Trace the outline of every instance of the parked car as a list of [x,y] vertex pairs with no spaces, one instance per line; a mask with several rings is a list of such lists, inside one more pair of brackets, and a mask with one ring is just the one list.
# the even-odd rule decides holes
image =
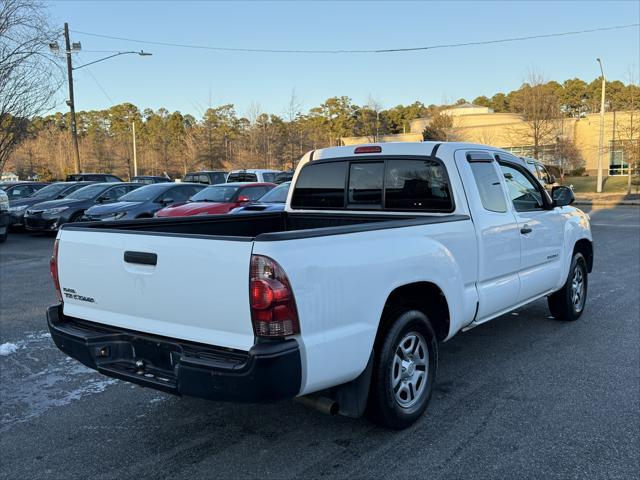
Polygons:
[[0,183],[0,189],[6,193],[10,201],[18,200],[27,197],[49,184],[46,182],[6,182]]
[[290,170],[282,172],[281,172],[275,175],[274,183],[278,184],[278,185],[283,183],[286,182],[290,182],[293,178],[294,170]]
[[6,240],[8,235],[8,231],[10,224],[10,215],[8,211],[9,205],[8,197],[4,190],[0,189],[0,243],[4,243]]
[[79,173],[77,174],[71,174],[67,176],[66,181],[82,181],[105,182],[122,182],[123,180],[116,176],[111,174],[91,173]]
[[85,211],[94,205],[114,202],[127,193],[142,186],[138,183],[119,183],[96,183],[83,187],[61,199],[38,203],[28,208],[24,216],[24,224],[26,229],[33,231],[56,231],[62,224],[81,221]]
[[533,158],[527,157],[520,157],[525,161],[526,165],[530,171],[534,174],[541,184],[546,188],[550,190],[554,187],[560,185],[557,182],[556,176],[550,173],[545,165],[541,162]]
[[[594,254],[588,215],[571,206],[574,193],[567,187],[556,187],[550,196],[520,158],[502,150],[478,144],[422,142],[336,147],[316,150],[301,158],[284,212],[120,222],[92,223],[60,230],[50,267],[60,304],[48,309],[48,324],[53,340],[63,352],[106,375],[175,394],[236,402],[263,402],[294,398],[327,412],[358,416],[366,410],[377,423],[400,430],[418,420],[431,400],[438,370],[438,343],[546,296],[551,313],[557,320],[576,321],[584,311]],[[553,347],[572,351],[568,324]]]
[[219,214],[225,214],[233,209],[256,200],[275,187],[275,184],[269,183],[225,183],[227,184],[214,185],[207,187],[193,196],[188,203],[168,206],[157,212],[155,217],[168,217]]
[[138,183],[146,184],[146,185],[158,183],[174,182],[170,178],[163,176],[158,176],[142,175],[140,176],[134,176],[131,180],[131,182]]
[[28,197],[18,200],[10,201],[9,212],[11,216],[10,221],[10,226],[24,226],[24,216],[27,209],[36,204],[51,200],[57,200],[63,198],[79,189],[95,183],[96,182],[58,182],[50,184],[32,194]]
[[262,182],[275,183],[276,175],[282,172],[277,170],[259,169],[244,169],[240,170],[234,170],[230,172],[227,178],[227,183],[246,182]]
[[185,203],[193,195],[205,188],[207,185],[186,183],[175,183],[171,182],[148,185],[142,187],[121,197],[117,202],[106,205],[96,205],[86,210],[83,219],[94,221],[124,220],[140,218],[151,218],[159,210],[169,205]]
[[262,212],[284,211],[286,200],[291,182],[286,182],[281,184],[269,191],[255,202],[233,209],[228,213],[235,214],[240,214]]
[[227,178],[228,173],[226,171],[218,170],[211,170],[213,171],[208,171],[192,172],[188,173],[184,176],[182,180],[183,182],[200,183],[208,185],[212,185],[216,184],[225,183]]

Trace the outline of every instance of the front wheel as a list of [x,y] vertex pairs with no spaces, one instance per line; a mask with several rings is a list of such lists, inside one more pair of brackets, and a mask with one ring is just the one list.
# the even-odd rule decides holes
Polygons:
[[588,275],[586,261],[584,257],[581,253],[575,253],[572,259],[568,277],[564,286],[558,291],[548,297],[548,303],[551,313],[556,319],[566,321],[573,321],[578,319],[583,313],[586,302],[588,283]]
[[412,309],[402,309],[391,313],[382,321],[386,328],[384,336],[380,338],[374,352],[374,362],[367,411],[369,418],[376,423],[394,429],[402,429],[408,427],[418,419],[426,409],[431,397],[437,369],[437,341],[432,327],[425,314],[420,311]]

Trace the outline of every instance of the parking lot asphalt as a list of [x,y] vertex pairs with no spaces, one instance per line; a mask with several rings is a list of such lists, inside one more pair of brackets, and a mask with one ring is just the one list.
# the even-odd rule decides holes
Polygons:
[[12,232],[0,249],[0,344],[12,343],[0,358],[0,479],[212,478],[558,478],[639,478],[640,466],[640,207],[599,208],[591,211],[596,257],[584,316],[575,323],[561,323],[551,318],[544,299],[453,338],[441,346],[437,386],[428,413],[412,427],[402,432],[385,431],[361,419],[329,417],[288,401],[266,406],[216,403],[172,396],[104,377],[65,357],[56,349],[46,331],[45,308],[56,301],[47,266],[54,238]]

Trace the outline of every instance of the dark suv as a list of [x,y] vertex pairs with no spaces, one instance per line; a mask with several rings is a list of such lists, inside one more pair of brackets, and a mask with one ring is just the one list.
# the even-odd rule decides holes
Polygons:
[[77,174],[71,174],[67,176],[66,181],[82,181],[105,182],[122,182],[123,180],[116,176],[111,174],[91,173],[79,173]]
[[183,177],[182,181],[185,182],[198,183],[212,185],[218,184],[225,183],[227,178],[228,172],[220,170],[213,171],[209,171],[193,172],[188,173]]

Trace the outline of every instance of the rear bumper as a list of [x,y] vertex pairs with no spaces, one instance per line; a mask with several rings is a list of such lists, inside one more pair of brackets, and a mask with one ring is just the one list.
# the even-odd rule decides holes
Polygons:
[[52,338],[59,349],[89,367],[108,376],[178,395],[193,396],[212,400],[261,403],[296,397],[301,386],[301,363],[298,343],[293,339],[271,343],[256,344],[247,352],[231,351],[227,349],[121,329],[64,316],[61,305],[53,305],[47,310],[47,321]]

